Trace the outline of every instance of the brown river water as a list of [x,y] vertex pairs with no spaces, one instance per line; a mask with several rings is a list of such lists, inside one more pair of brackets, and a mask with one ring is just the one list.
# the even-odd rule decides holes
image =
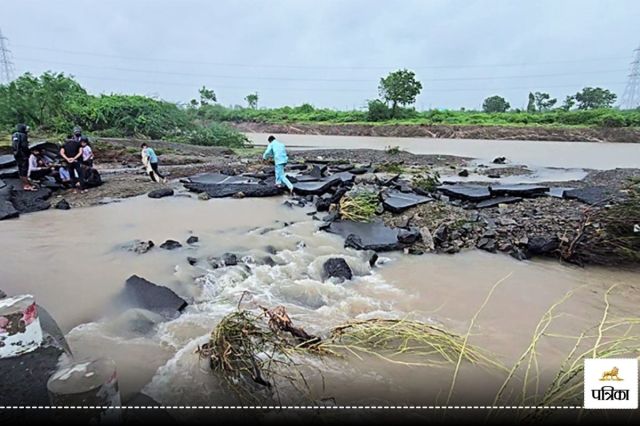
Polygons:
[[[322,336],[332,327],[354,319],[381,318],[409,318],[435,323],[464,335],[494,284],[504,278],[475,320],[469,342],[487,350],[500,362],[510,367],[526,348],[543,313],[570,290],[576,291],[560,308],[551,330],[560,335],[575,335],[599,322],[604,308],[603,293],[613,284],[619,285],[610,298],[610,316],[634,317],[640,300],[640,275],[638,271],[562,265],[555,261],[517,261],[507,256],[471,251],[454,255],[409,256],[398,253],[385,254],[372,269],[362,253],[343,248],[343,239],[320,231],[304,209],[283,207],[284,196],[267,199],[216,199],[203,202],[186,194],[154,201],[144,196],[102,206],[67,211],[49,210],[0,223],[0,232],[5,249],[0,259],[1,287],[7,294],[32,293],[60,324],[76,357],[105,356],[115,359],[124,398],[140,389],[164,404],[219,404],[234,401],[194,352],[224,315],[234,311],[244,291],[246,307],[284,305],[297,325]],[[333,397],[338,404],[445,404],[454,368],[432,368],[392,364],[374,357],[338,359],[306,359],[309,380],[315,399]],[[179,318],[167,321],[141,309],[118,312],[112,301],[132,273],[167,286],[192,303]],[[462,364],[451,403],[490,403],[506,373]],[[574,344],[568,338],[542,338],[539,348],[542,385],[548,382]],[[171,251],[156,248],[141,256],[120,248],[132,239],[153,240],[157,245],[169,238],[185,242],[191,234],[200,237],[199,245]],[[345,257],[356,277],[349,283],[322,282],[322,263],[331,256]],[[190,267],[187,256],[203,259],[227,252],[238,253],[251,268],[250,272],[240,266],[211,270],[204,261]],[[274,267],[253,262],[267,255],[268,246],[276,248]]]

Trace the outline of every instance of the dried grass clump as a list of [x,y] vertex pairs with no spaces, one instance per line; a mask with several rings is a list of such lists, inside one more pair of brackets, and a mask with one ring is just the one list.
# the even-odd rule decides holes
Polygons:
[[379,202],[379,195],[377,191],[375,191],[363,188],[358,188],[350,191],[344,195],[340,201],[340,207],[339,211],[341,216],[344,220],[349,220],[359,222],[370,222],[375,215]]

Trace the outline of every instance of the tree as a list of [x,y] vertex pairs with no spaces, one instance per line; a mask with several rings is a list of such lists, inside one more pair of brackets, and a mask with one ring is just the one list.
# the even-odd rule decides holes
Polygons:
[[586,87],[580,92],[576,93],[575,98],[578,105],[578,109],[585,110],[603,108],[610,108],[618,96],[608,90],[597,87],[596,88]]
[[247,103],[249,108],[252,109],[257,109],[258,101],[259,97],[257,92],[256,92],[246,96],[244,99]]
[[380,95],[387,103],[391,103],[392,118],[397,116],[397,106],[400,105],[402,106],[412,104],[415,102],[417,96],[422,89],[422,85],[415,77],[415,73],[406,69],[391,72],[386,78],[381,78],[378,89]]
[[535,99],[535,98],[534,94],[530,92],[528,96],[527,112],[529,113],[533,113],[536,112]]
[[537,111],[542,112],[550,110],[557,102],[557,98],[550,98],[550,95],[548,93],[536,92],[534,96]]
[[369,100],[368,103],[367,120],[376,122],[377,121],[381,121],[388,120],[391,116],[391,111],[387,104],[379,99]]
[[569,111],[575,105],[576,101],[574,96],[569,96],[566,96],[565,100],[560,108],[565,111]]
[[507,111],[510,107],[510,104],[502,97],[496,95],[485,99],[483,103],[483,111],[488,113],[503,112]]
[[200,104],[203,105],[207,105],[211,102],[217,102],[217,98],[215,93],[213,89],[208,89],[204,86],[199,90],[200,98]]

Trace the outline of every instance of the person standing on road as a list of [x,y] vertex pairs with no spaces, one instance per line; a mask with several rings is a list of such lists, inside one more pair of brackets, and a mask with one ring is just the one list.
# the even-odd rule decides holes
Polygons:
[[60,151],[60,154],[64,160],[68,163],[69,173],[74,187],[79,183],[80,189],[84,192],[86,190],[83,171],[81,166],[82,160],[82,151],[79,139],[73,138],[66,141]]
[[19,177],[22,182],[23,190],[28,191],[34,191],[36,190],[31,184],[28,177],[29,169],[29,158],[31,154],[29,149],[28,134],[29,128],[24,124],[18,124],[15,132],[12,136],[12,151],[18,167]]
[[291,195],[293,195],[293,186],[286,176],[285,171],[285,167],[288,162],[288,157],[285,145],[272,135],[268,137],[268,145],[263,155],[264,160],[273,157],[275,168],[276,185],[283,185],[287,187]]

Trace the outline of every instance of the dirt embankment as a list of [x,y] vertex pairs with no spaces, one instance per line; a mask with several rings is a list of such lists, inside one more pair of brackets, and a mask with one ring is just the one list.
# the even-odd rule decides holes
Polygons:
[[390,125],[348,124],[331,125],[327,124],[277,124],[242,122],[230,124],[241,132],[325,135],[351,136],[402,137],[416,137],[468,139],[509,140],[562,141],[593,142],[615,142],[640,143],[640,129],[634,128],[556,128],[532,127],[478,126],[431,125],[409,124]]

